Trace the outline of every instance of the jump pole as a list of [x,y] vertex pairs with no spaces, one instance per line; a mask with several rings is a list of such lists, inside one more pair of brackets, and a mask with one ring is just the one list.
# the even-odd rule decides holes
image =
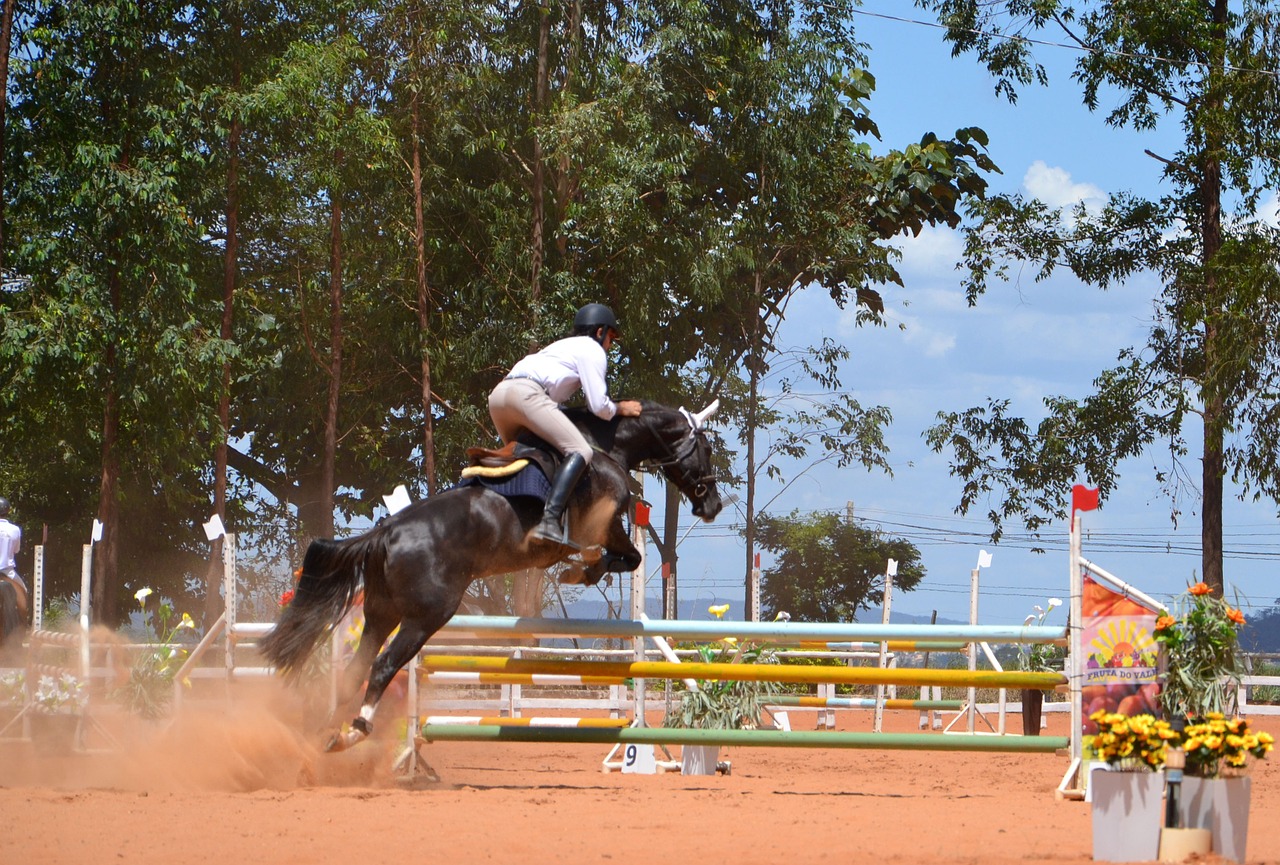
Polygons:
[[744,641],[768,643],[779,641],[789,644],[806,641],[819,642],[853,640],[876,642],[903,640],[927,643],[979,642],[1024,644],[1041,643],[1066,644],[1065,627],[1006,625],[927,625],[905,624],[711,621],[651,619],[629,620],[555,619],[532,617],[488,617],[463,615],[453,617],[440,631],[442,636],[558,638],[562,637],[623,638],[660,636],[679,641],[717,641],[729,635]]
[[471,725],[428,725],[421,727],[421,737],[427,741],[485,741],[543,743],[576,743],[601,745],[650,744],[709,745],[759,747],[821,748],[981,752],[1053,753],[1068,746],[1069,737],[972,734],[890,733],[828,731],[720,730],[633,727],[618,729],[578,727]]
[[[876,698],[866,697],[828,697],[797,695],[778,695],[764,701],[767,705],[774,706],[825,709],[867,709],[876,707],[877,703]],[[882,701],[884,710],[958,711],[964,707],[964,700],[887,698]]]
[[512,674],[530,674],[620,676],[630,678],[698,679],[800,683],[939,685],[957,687],[988,687],[1051,690],[1067,682],[1062,674],[1047,672],[897,668],[847,667],[807,667],[760,664],[582,661],[427,655],[421,659],[422,667],[429,672],[455,671]]

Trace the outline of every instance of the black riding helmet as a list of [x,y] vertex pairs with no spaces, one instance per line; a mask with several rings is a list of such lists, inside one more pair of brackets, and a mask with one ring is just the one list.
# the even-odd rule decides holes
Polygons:
[[602,343],[604,337],[597,337],[600,328],[613,331],[616,337],[618,330],[617,320],[613,312],[608,306],[598,303],[590,303],[581,307],[575,315],[573,323],[573,333],[592,336]]

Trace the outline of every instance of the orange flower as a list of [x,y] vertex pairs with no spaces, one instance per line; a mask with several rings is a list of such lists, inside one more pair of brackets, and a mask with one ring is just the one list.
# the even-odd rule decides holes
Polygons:
[[1159,631],[1173,627],[1177,622],[1176,618],[1166,615],[1158,618],[1155,624],[1155,630]]
[[1227,614],[1228,619],[1239,625],[1244,625],[1246,620],[1243,614],[1240,610],[1231,608],[1228,607]]
[[1208,584],[1201,582],[1189,588],[1189,593],[1198,596],[1209,594],[1212,592],[1212,588]]

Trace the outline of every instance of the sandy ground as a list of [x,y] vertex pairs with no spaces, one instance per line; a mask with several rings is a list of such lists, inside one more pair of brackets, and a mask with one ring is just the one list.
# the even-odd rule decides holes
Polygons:
[[[442,780],[410,790],[397,784],[389,771],[395,743],[372,741],[337,756],[317,753],[318,734],[301,735],[264,708],[242,705],[230,712],[187,711],[181,723],[166,728],[136,724],[117,733],[122,745],[111,753],[49,757],[36,755],[28,743],[0,742],[0,863],[121,863],[165,865],[194,858],[222,863],[520,863],[524,865],[607,862],[768,863],[1078,863],[1092,860],[1089,805],[1055,799],[1054,791],[1068,765],[1065,757],[1049,754],[961,754],[941,752],[725,748],[732,774],[709,777],[601,773],[607,749],[591,745],[437,743],[424,752]],[[1248,861],[1280,863],[1280,836],[1271,831],[1271,817],[1280,807],[1280,768],[1272,762],[1255,769]],[[843,712],[842,729],[871,730],[870,713]],[[897,713],[886,726],[892,732],[915,732],[915,713]],[[1253,726],[1280,736],[1280,719],[1256,718]],[[1051,714],[1049,734],[1066,735],[1066,716]],[[797,729],[814,716],[793,715]]]

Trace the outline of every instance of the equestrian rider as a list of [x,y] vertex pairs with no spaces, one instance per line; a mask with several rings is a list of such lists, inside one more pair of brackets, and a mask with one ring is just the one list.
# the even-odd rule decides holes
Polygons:
[[19,609],[24,615],[27,611],[28,597],[28,588],[16,568],[16,555],[21,549],[21,529],[9,521],[10,502],[0,495],[0,580],[7,580],[15,587]]
[[641,415],[641,402],[627,399],[615,403],[606,393],[607,353],[618,340],[618,321],[608,306],[592,302],[577,310],[571,335],[521,359],[489,395],[490,415],[504,444],[513,441],[522,430],[530,430],[565,455],[552,481],[541,522],[530,533],[531,537],[575,548],[562,519],[570,495],[592,459],[593,451],[583,435],[561,410],[559,406],[581,388],[590,411],[605,421],[617,416],[632,417]]

